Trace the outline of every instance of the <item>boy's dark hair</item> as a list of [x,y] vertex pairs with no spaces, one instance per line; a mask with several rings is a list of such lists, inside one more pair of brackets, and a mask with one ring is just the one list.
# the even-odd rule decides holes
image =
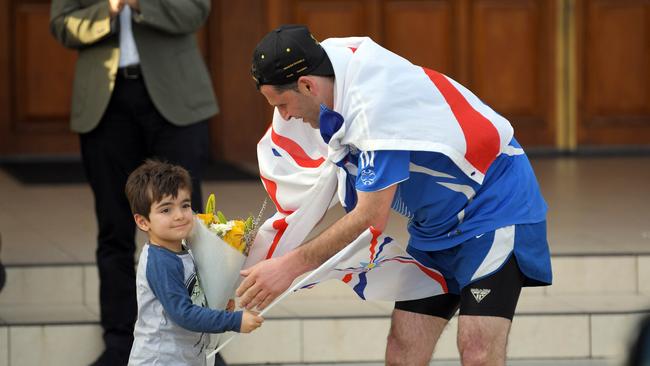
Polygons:
[[141,215],[149,219],[149,215],[152,204],[160,201],[166,196],[170,196],[176,198],[180,189],[188,190],[191,194],[192,187],[191,178],[187,170],[179,166],[156,160],[148,159],[129,175],[125,188],[125,192],[131,208],[132,213]]

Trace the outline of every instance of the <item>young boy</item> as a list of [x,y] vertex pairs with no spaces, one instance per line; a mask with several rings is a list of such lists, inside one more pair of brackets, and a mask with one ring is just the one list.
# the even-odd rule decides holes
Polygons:
[[136,276],[138,311],[134,334],[134,342],[130,354],[129,365],[206,365],[204,352],[209,342],[208,333],[219,333],[230,331],[248,333],[259,327],[264,319],[248,311],[220,311],[205,307],[205,298],[200,287],[191,255],[182,244],[182,240],[190,233],[194,222],[191,206],[191,180],[188,172],[182,167],[148,159],[129,176],[125,189],[137,226],[148,235],[148,240],[141,252]]

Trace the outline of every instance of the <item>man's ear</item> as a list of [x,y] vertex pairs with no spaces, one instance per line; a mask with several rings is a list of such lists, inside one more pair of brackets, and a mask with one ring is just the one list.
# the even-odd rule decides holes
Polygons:
[[313,78],[309,76],[301,76],[298,80],[298,87],[299,91],[300,91],[307,94],[314,95],[317,93],[317,86],[314,78]]
[[134,214],[134,218],[137,226],[138,226],[138,228],[144,232],[150,231],[149,230],[149,222],[146,217],[143,216],[139,214]]

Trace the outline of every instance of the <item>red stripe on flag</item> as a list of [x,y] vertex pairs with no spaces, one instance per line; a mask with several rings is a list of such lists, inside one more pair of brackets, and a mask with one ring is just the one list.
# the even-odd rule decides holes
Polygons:
[[306,168],[314,168],[320,166],[324,162],[324,158],[313,159],[307,155],[307,154],[298,143],[284,136],[277,134],[273,128],[271,130],[271,137],[273,142],[279,147],[286,151],[299,166]]
[[[277,210],[281,213],[288,216],[295,211],[286,210],[282,208],[277,200],[277,184],[273,181],[261,175],[260,176],[263,182],[266,190],[275,205]],[[277,232],[267,253],[266,259],[271,258],[278,244],[280,239],[288,226],[288,224],[285,218],[280,219],[273,222],[273,228],[277,230]]]
[[277,230],[277,232],[267,253],[266,259],[271,259],[280,239],[288,226],[288,223],[286,222],[286,218],[282,218],[273,222],[273,228]]
[[390,260],[394,260],[402,263],[408,263],[416,265],[418,268],[428,276],[440,284],[444,292],[447,293],[448,291],[446,281],[443,276],[438,273],[433,271],[426,267],[415,261],[409,260],[405,260],[397,258],[394,258]]
[[466,148],[465,159],[482,173],[486,173],[490,165],[494,160],[500,151],[500,138],[498,132],[492,123],[473,108],[463,96],[451,83],[445,76],[433,70],[422,68],[441,93],[455,116],[463,131],[466,143]]
[[369,263],[371,263],[374,261],[376,246],[378,241],[378,237],[381,235],[381,231],[378,230],[371,226],[370,228],[369,228],[372,235],[371,244],[369,248],[370,252],[370,258]]
[[277,184],[265,177],[260,174],[260,178],[261,178],[264,184],[266,190],[272,200],[278,211],[285,215],[289,215],[295,211],[284,210],[286,209],[282,208],[277,199]]

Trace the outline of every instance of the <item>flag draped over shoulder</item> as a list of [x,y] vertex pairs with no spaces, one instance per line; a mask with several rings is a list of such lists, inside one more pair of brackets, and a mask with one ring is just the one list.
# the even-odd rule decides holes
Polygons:
[[331,60],[335,73],[334,110],[344,117],[343,125],[330,141],[328,154],[335,162],[347,155],[347,147],[352,145],[363,151],[388,150],[426,151],[444,153],[470,178],[481,184],[490,165],[499,154],[506,149],[513,136],[513,129],[509,122],[485,104],[470,91],[452,79],[438,72],[418,66],[382,47],[367,37],[329,38],[321,43]]
[[[334,101],[333,109],[343,117],[341,125],[326,144],[319,131],[297,119],[283,120],[276,108],[271,126],[258,144],[257,153],[261,178],[278,211],[261,226],[245,266],[250,266],[262,260],[283,255],[301,244],[331,206],[339,202],[346,206],[346,183],[348,176],[344,162],[352,147],[363,151],[386,150],[429,151],[445,154],[470,178],[481,184],[490,165],[499,154],[507,150],[514,133],[511,124],[461,85],[440,73],[417,66],[378,45],[366,37],[327,39],[322,44],[332,63],[335,72]],[[376,232],[367,231],[339,254],[340,262],[327,262],[328,268],[320,267],[318,279],[338,278],[349,284],[360,297],[368,299],[397,300],[416,299],[446,292],[445,282],[436,270],[421,265],[406,253],[404,246]],[[418,289],[401,291],[412,283],[418,283]]]
[[[331,206],[339,202],[336,195],[339,167],[325,157],[327,146],[318,132],[300,121],[285,122],[276,112],[273,124],[258,144],[258,158],[262,181],[277,210],[273,216],[261,225],[244,267],[250,266],[262,260],[283,255],[301,244]],[[308,288],[327,279],[338,279],[348,284],[360,298],[365,299],[390,301],[415,299],[446,293],[447,289],[444,279],[438,272],[419,263],[406,253],[405,246],[373,229],[368,229],[331,259],[313,272],[308,283],[301,288]]]

